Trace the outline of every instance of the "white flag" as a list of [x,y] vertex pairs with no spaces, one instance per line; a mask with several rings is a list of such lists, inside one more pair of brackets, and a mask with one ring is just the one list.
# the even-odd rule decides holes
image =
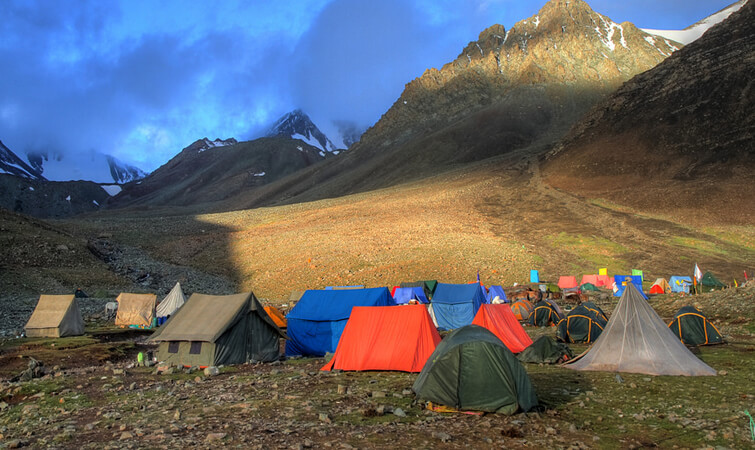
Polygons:
[[696,263],[695,265],[694,274],[695,278],[698,282],[698,284],[701,280],[703,276],[703,275],[700,269]]

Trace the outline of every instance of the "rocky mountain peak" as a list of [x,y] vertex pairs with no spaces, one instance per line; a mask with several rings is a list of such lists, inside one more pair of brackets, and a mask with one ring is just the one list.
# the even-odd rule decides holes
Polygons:
[[280,136],[289,137],[295,139],[300,139],[308,144],[318,148],[324,152],[338,152],[337,148],[333,143],[312,121],[309,116],[300,109],[296,109],[280,117],[266,134],[266,137],[273,137]]

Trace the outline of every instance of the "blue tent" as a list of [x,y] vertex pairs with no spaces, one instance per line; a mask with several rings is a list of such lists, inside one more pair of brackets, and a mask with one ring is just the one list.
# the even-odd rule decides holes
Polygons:
[[408,304],[412,300],[416,300],[421,303],[429,303],[429,299],[427,297],[422,287],[400,287],[395,290],[393,297],[394,303],[398,305]]
[[539,274],[538,270],[530,270],[530,283],[538,283],[540,282],[539,278]]
[[479,283],[467,284],[452,284],[438,283],[436,290],[433,296],[429,310],[437,327],[442,330],[447,330],[454,329],[471,324],[478,310],[483,303],[487,303],[483,289]]
[[693,283],[691,277],[685,276],[671,276],[669,282],[670,287],[671,285],[671,292],[690,293],[690,287]]
[[488,291],[486,298],[487,303],[491,303],[498,296],[502,302],[509,303],[507,298],[504,290],[502,286],[496,285],[492,285]]
[[647,296],[644,294],[642,284],[642,276],[638,275],[615,275],[614,278],[615,283],[618,290],[614,294],[615,297],[620,297],[623,293],[626,287],[625,283],[627,278],[631,278],[631,283],[634,284],[637,289],[643,296],[647,301]]
[[307,290],[287,316],[287,332],[289,339],[286,343],[286,355],[301,355],[322,356],[328,352],[335,352],[342,333],[354,306],[390,306],[394,304],[388,288],[379,288],[344,290]]

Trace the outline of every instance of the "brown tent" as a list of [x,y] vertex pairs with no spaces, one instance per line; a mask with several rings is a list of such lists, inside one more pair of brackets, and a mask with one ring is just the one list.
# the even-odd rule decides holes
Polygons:
[[151,328],[153,324],[153,320],[156,316],[156,294],[151,294],[121,293],[117,298],[118,306],[117,315],[115,321],[115,325],[126,326],[134,325],[145,328]]
[[640,373],[654,375],[682,375],[687,376],[716,375],[716,371],[695,356],[671,331],[643,297],[633,283],[627,283],[626,288],[612,316],[604,330],[594,344],[583,357],[573,360],[564,367],[579,370]]
[[41,295],[36,307],[25,327],[26,337],[59,337],[84,335],[84,324],[75,295]]
[[169,364],[184,366],[208,366],[226,364],[239,364],[251,361],[274,361],[280,357],[279,338],[285,336],[267,314],[251,292],[232,295],[216,296],[195,293],[167,322],[152,335],[151,341],[159,342],[158,359]]

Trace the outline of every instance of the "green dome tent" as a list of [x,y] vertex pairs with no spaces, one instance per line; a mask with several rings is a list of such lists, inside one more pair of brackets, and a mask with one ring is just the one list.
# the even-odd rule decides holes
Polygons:
[[510,350],[491,331],[476,325],[469,325],[454,330],[442,340],[430,357],[413,385],[413,389],[418,398],[462,410],[467,410],[513,414],[519,411],[528,411],[537,406],[537,398],[526,371]]
[[596,310],[588,308],[584,303],[573,309],[567,316],[558,323],[556,333],[558,340],[563,342],[580,343],[588,343],[595,342],[602,332],[607,323],[604,316]]
[[542,300],[534,305],[534,309],[529,317],[529,325],[533,326],[544,327],[557,324],[565,316],[554,306],[555,302],[551,303],[546,300]]
[[720,281],[710,272],[706,272],[701,279],[700,283],[702,292],[710,292],[710,291],[723,289],[727,286]]
[[686,345],[693,346],[706,345],[722,343],[723,339],[716,327],[708,321],[707,317],[703,313],[693,306],[683,306],[676,314],[673,320],[669,323],[669,327],[674,334]]
[[521,362],[528,363],[536,363],[555,364],[570,360],[574,355],[571,349],[565,343],[557,343],[551,336],[541,336],[516,356]]
[[591,283],[585,283],[579,286],[580,291],[585,292],[589,291],[598,292],[599,288],[593,284]]

